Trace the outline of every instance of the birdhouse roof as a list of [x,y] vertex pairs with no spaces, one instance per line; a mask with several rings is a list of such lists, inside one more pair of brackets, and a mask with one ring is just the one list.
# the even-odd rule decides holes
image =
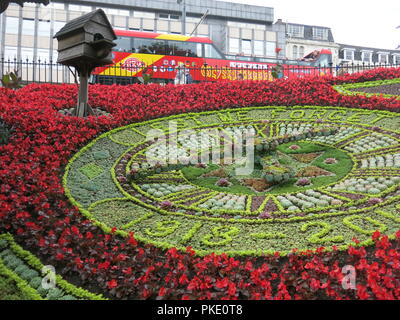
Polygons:
[[68,34],[75,33],[79,30],[84,29],[87,24],[91,21],[93,21],[93,18],[98,15],[101,15],[103,19],[102,18],[103,22],[107,24],[115,39],[117,38],[109,21],[105,13],[102,9],[98,9],[96,10],[91,12],[67,22],[65,26],[58,31],[54,37],[55,38],[62,38],[68,35]]

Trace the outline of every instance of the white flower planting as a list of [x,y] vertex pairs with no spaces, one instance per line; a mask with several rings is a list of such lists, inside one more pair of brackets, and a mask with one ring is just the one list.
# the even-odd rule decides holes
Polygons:
[[328,187],[327,189],[335,191],[341,191],[358,192],[372,194],[378,194],[400,182],[400,177],[393,177],[387,176],[389,177],[378,177],[356,178],[351,178],[341,182],[337,184],[332,187]]
[[308,140],[316,141],[329,144],[333,144],[348,138],[349,137],[358,133],[361,132],[361,129],[344,127],[341,127],[338,133],[334,135],[326,136],[318,136],[311,138],[305,139]]
[[400,168],[400,153],[396,153],[398,154],[389,154],[378,156],[371,157],[367,159],[362,159],[361,162],[361,168],[364,169],[385,168]]
[[297,211],[315,208],[316,207],[324,207],[332,205],[337,205],[342,204],[342,202],[328,195],[312,190],[306,190],[306,191],[292,195],[278,196],[277,197],[283,207],[288,211]]
[[393,138],[380,134],[376,133],[372,133],[372,134],[355,141],[343,148],[349,152],[356,153],[360,153],[365,152],[371,150],[382,148],[398,144],[399,142]]

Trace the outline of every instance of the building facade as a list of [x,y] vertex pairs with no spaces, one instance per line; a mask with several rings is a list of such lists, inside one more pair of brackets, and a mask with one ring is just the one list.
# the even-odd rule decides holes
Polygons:
[[[256,57],[271,59],[283,59],[298,60],[315,50],[328,49],[332,52],[333,64],[348,63],[360,64],[365,63],[400,63],[400,50],[387,50],[359,47],[335,43],[331,28],[289,23],[279,20],[274,23],[274,8],[210,0],[199,1],[193,0],[186,0],[186,34],[201,37],[209,37],[220,50],[231,58]],[[182,6],[174,0],[53,0],[48,6],[26,3],[23,8],[12,3],[5,12],[0,15],[0,61],[15,60],[49,62],[57,62],[57,42],[53,37],[66,22],[101,7],[106,13],[115,29],[155,32],[159,33],[182,34]],[[31,80],[57,77],[60,81],[73,81],[69,71],[61,67],[46,72],[21,64],[21,72],[24,79]],[[205,13],[207,14],[203,22],[197,25]],[[3,63],[0,68],[6,69]]]
[[[53,38],[56,33],[66,22],[98,8],[102,8],[108,16],[112,25],[116,29],[178,34],[182,32],[181,7],[176,0],[80,0],[74,1],[54,0],[47,6],[31,4],[27,4],[22,8],[12,3],[0,17],[0,51],[4,59],[27,59],[31,61],[57,61],[57,43]],[[198,1],[192,0],[186,0],[186,31],[187,35],[210,37],[219,49],[226,54],[233,55],[255,56],[268,58],[285,57],[285,30],[282,25],[274,24],[274,13],[273,8],[240,4],[211,0]],[[196,27],[201,18],[207,12],[205,21]]]
[[285,23],[286,31],[286,55],[288,59],[295,60],[301,59],[306,55],[316,50],[329,49],[332,53],[332,61],[335,66],[339,60],[339,45],[335,43],[331,29],[326,27],[315,26],[299,24]]
[[379,49],[379,48],[364,47],[345,44],[339,44],[340,48],[339,53],[339,64],[346,65],[355,65],[359,66],[364,64],[369,65],[369,64],[396,65],[400,64],[400,50]]

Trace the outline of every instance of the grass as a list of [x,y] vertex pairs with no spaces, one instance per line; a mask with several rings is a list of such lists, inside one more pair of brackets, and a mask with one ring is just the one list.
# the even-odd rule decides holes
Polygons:
[[[284,153],[289,154],[314,153],[317,152],[321,152],[327,149],[326,148],[326,147],[320,145],[314,144],[307,142],[291,142],[289,143],[283,144],[278,146],[277,149],[278,150]],[[293,145],[298,145],[300,148],[296,150],[293,150],[288,147],[292,146]]]
[[[277,185],[271,191],[258,193],[248,187],[241,185],[240,181],[233,177],[227,179],[233,184],[228,188],[219,187],[215,185],[219,178],[215,177],[204,177],[201,175],[220,168],[216,165],[210,165],[206,168],[188,167],[183,168],[182,172],[187,179],[194,184],[206,188],[212,189],[218,191],[239,194],[251,195],[270,194],[279,194],[293,192],[300,192],[307,189],[315,189],[335,182],[345,177],[352,168],[353,163],[350,157],[342,151],[337,149],[307,142],[292,142],[278,146],[278,151],[280,151],[279,162],[284,165],[291,167],[297,170],[304,167],[311,166],[316,166],[331,172],[335,175],[311,178],[312,184],[306,187],[300,187],[295,185],[297,178],[292,179],[282,184]],[[309,164],[300,163],[290,156],[290,154],[313,153],[323,153]],[[255,170],[248,178],[260,178],[261,171],[255,166]],[[334,158],[339,161],[335,164],[325,164],[324,160],[328,158]],[[297,150],[288,149],[293,143],[301,147]],[[228,173],[234,173],[234,169],[230,166],[226,167]]]
[[221,192],[225,192],[241,194],[256,194],[248,188],[244,186],[242,186],[238,180],[234,178],[226,178],[233,184],[229,187],[219,187],[214,184],[221,178],[215,177],[202,177],[202,175],[210,172],[219,168],[219,166],[215,165],[208,165],[206,169],[194,167],[186,167],[182,169],[182,173],[188,180],[197,185],[202,187],[211,189],[216,190]]

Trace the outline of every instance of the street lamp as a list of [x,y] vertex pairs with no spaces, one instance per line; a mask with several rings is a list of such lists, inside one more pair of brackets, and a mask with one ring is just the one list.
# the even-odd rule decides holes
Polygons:
[[182,4],[182,35],[186,36],[186,0],[177,0],[178,5],[179,4]]

